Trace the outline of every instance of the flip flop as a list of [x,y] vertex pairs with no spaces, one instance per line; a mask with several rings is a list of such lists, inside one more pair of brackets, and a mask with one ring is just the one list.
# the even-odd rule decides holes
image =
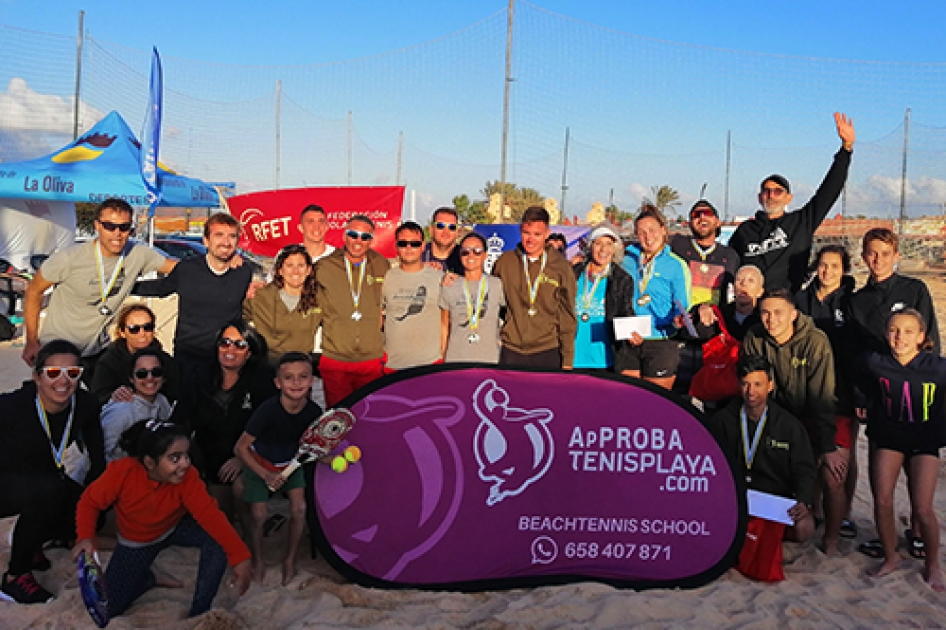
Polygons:
[[921,537],[914,535],[911,529],[905,530],[905,535],[908,545],[908,552],[911,557],[918,559],[924,559],[926,556],[925,544]]
[[883,557],[883,547],[879,539],[875,539],[862,543],[857,547],[857,551],[871,558],[879,559]]
[[848,519],[844,519],[841,524],[840,531],[840,537],[850,539],[856,538],[857,534],[857,528],[856,523],[852,520]]

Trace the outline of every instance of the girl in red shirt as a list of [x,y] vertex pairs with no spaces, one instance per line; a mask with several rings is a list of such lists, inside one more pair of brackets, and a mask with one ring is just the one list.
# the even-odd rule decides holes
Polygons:
[[196,469],[191,466],[189,454],[190,442],[183,427],[157,419],[136,423],[121,436],[120,447],[132,456],[114,461],[82,495],[77,508],[77,543],[72,552],[76,558],[83,552],[93,553],[96,549],[95,528],[99,514],[114,505],[117,517],[118,543],[107,566],[105,578],[109,593],[109,616],[122,615],[134,601],[158,583],[150,567],[159,552],[171,545],[201,548],[196,588],[189,615],[196,616],[210,609],[228,563],[233,569],[233,584],[242,596],[248,587],[251,575],[248,549],[208,492]]

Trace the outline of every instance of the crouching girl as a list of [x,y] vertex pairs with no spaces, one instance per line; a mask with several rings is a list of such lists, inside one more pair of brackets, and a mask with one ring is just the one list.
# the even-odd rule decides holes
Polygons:
[[122,615],[134,601],[159,583],[150,567],[158,553],[171,545],[201,548],[196,587],[189,615],[196,616],[210,609],[228,564],[233,568],[234,585],[242,596],[248,587],[251,575],[248,549],[209,494],[196,469],[192,468],[188,452],[190,444],[183,427],[158,420],[138,422],[123,433],[119,446],[131,456],[112,462],[102,476],[87,488],[80,499],[77,510],[77,542],[72,555],[96,551],[95,527],[98,514],[115,505],[119,538],[106,570],[105,579],[109,592],[109,616]]

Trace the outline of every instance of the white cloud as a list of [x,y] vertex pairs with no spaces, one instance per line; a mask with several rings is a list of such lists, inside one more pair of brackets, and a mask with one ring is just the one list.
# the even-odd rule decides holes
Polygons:
[[[73,129],[73,108],[74,98],[66,98],[52,94],[43,94],[34,90],[21,78],[12,78],[5,92],[0,92],[0,160],[7,162],[37,158],[58,148],[72,139]],[[80,121],[84,131],[100,120],[104,113],[82,102],[80,106]]]
[[641,203],[645,197],[653,196],[649,187],[636,182],[630,184],[627,188],[628,192],[636,199],[637,204]]
[[[915,204],[941,204],[946,202],[946,180],[929,177],[921,177],[914,179],[906,178],[906,194],[908,203]],[[877,202],[899,204],[901,193],[902,178],[874,175],[868,179],[864,190],[858,191],[871,200]]]
[[[10,80],[6,92],[0,92],[0,117],[3,121],[3,127],[10,131],[21,132],[36,132],[66,134],[72,134],[74,113],[73,109],[74,97],[65,98],[54,94],[43,94],[32,89],[24,79],[17,77]],[[80,103],[80,121],[88,126],[101,119],[104,114],[98,110],[84,103]]]

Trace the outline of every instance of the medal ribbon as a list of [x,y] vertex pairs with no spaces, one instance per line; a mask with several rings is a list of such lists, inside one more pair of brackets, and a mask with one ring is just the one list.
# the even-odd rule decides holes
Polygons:
[[656,255],[645,264],[639,264],[638,266],[639,282],[638,280],[639,291],[641,295],[646,295],[646,289],[654,274],[654,266]]
[[70,410],[58,450],[54,445],[48,420],[45,410],[38,394],[35,401],[38,416],[49,441],[51,453],[58,468],[63,469],[62,460],[63,454],[68,444],[69,437],[73,423],[75,407],[75,396],[73,395],[70,402]]
[[543,275],[547,260],[547,252],[543,251],[539,273],[534,281],[530,278],[528,268],[528,256],[523,252],[522,258],[524,271],[529,289],[529,302],[530,310],[534,310],[534,306],[537,296],[540,281]]
[[695,251],[697,252],[701,259],[701,260],[705,262],[707,257],[714,252],[718,244],[714,242],[714,244],[710,247],[705,250],[702,249],[695,239],[690,239]]
[[758,423],[750,446],[750,440],[748,434],[748,421],[744,405],[740,410],[741,432],[744,449],[744,456],[747,470],[751,471],[767,418],[768,408],[764,411]]
[[109,294],[114,286],[118,276],[122,268],[125,257],[124,253],[119,257],[107,286],[105,283],[105,274],[104,261],[100,251],[101,245],[97,239],[95,245],[95,253],[98,269],[98,277],[101,296],[103,306],[107,306],[106,301]]
[[367,263],[366,259],[359,264],[359,269],[358,286],[357,293],[352,283],[353,278],[352,276],[351,263],[347,257],[345,257],[345,264],[348,281],[354,306],[354,311],[357,312],[359,305]]
[[485,300],[487,285],[485,276],[480,278],[477,294],[477,300],[474,308],[472,301],[471,295],[469,291],[468,282],[464,279],[463,290],[465,299],[469,325],[470,329],[474,331],[478,328],[482,306]]
[[606,277],[610,269],[610,265],[609,263],[601,273],[595,275],[595,279],[591,287],[590,293],[588,290],[588,286],[591,275],[590,267],[587,274],[583,276],[583,291],[581,299],[581,305],[585,314],[590,310],[592,301],[602,278]]

